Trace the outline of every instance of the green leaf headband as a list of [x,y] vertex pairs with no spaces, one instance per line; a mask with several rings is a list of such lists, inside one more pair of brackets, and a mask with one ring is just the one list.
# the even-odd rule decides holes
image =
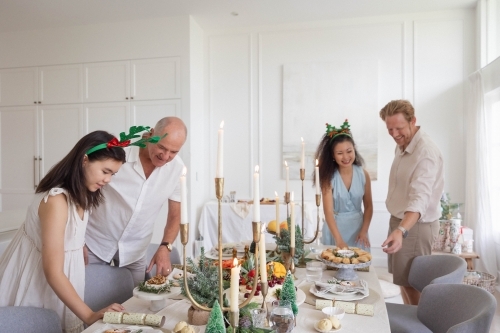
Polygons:
[[129,132],[129,134],[125,134],[125,132],[120,132],[120,140],[114,138],[106,143],[99,144],[88,150],[86,153],[88,155],[96,151],[107,148],[118,147],[138,146],[145,149],[147,142],[155,144],[159,142],[159,140],[166,136],[166,134],[161,137],[157,136],[152,136],[148,138],[143,138],[132,143],[131,144],[131,139],[140,137],[138,133],[149,130],[151,128],[148,126],[131,126]]
[[338,136],[341,135],[346,135],[350,137],[352,137],[350,129],[350,124],[349,124],[347,119],[345,119],[344,123],[339,127],[341,128],[337,128],[334,126],[329,125],[331,124],[326,123],[326,135],[333,139]]

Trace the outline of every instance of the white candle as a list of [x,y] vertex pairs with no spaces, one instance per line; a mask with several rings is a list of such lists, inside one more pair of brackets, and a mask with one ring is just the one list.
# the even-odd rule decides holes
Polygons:
[[187,169],[188,168],[184,167],[180,178],[181,188],[181,224],[185,224],[188,223],[188,218],[187,199],[186,178]]
[[233,268],[231,268],[230,291],[230,311],[234,312],[238,311],[239,303],[238,297],[239,295],[239,291],[240,269],[240,265],[238,265],[238,261],[237,258],[234,258],[233,263]]
[[301,169],[305,169],[305,143],[302,137],[301,136],[302,144],[301,142],[302,147],[300,148],[302,148],[301,153]]
[[260,270],[260,274],[261,282],[267,282],[267,274],[266,259],[266,255],[265,236],[263,232],[265,227],[264,225],[260,236],[259,247],[259,252]]
[[217,157],[216,178],[223,178],[223,136],[224,132],[223,131],[224,121],[222,121],[220,125],[220,128],[218,132],[218,142]]
[[320,190],[319,171],[318,160],[316,159],[315,176],[316,194],[319,195],[321,193]]
[[287,163],[285,160],[286,180],[286,187],[285,192],[289,193],[289,168]]
[[280,212],[279,201],[279,197],[276,191],[275,192],[275,196],[276,214],[276,227],[277,225],[276,232],[276,236],[279,237],[280,237]]
[[291,208],[291,213],[290,217],[291,221],[290,228],[290,236],[291,242],[290,246],[293,247],[295,247],[295,205],[293,200],[294,196],[293,191],[291,194],[290,204]]
[[259,165],[255,166],[254,180],[253,207],[253,221],[256,222],[260,222],[260,204],[259,185]]

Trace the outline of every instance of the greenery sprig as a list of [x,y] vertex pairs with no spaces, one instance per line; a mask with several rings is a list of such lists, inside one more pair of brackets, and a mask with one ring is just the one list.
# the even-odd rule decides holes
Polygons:
[[160,294],[166,292],[170,292],[171,284],[172,282],[168,280],[167,281],[167,282],[163,287],[159,288],[154,288],[150,286],[146,285],[146,282],[141,282],[143,283],[139,284],[138,289],[140,291],[149,293]]

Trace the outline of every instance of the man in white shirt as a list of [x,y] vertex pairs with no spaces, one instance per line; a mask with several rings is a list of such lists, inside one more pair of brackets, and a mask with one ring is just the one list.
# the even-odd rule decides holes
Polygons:
[[391,215],[388,239],[382,244],[384,252],[388,253],[388,267],[393,276],[394,283],[401,286],[403,302],[407,304],[417,305],[420,298],[420,293],[408,284],[409,271],[413,260],[418,255],[430,255],[432,251],[432,245],[437,235],[439,228],[438,220],[440,216],[440,199],[444,186],[444,167],[441,152],[431,139],[416,123],[414,109],[410,102],[405,100],[392,100],[380,112],[380,116],[385,122],[389,133],[397,144],[394,160],[390,172],[388,193],[386,201],[386,206]]
[[[126,154],[126,162],[114,177],[112,182],[102,189],[105,200],[90,214],[86,236],[86,244],[89,264],[108,264],[113,260],[115,265],[128,268],[132,273],[136,285],[144,280],[146,264],[148,273],[156,264],[158,274],[168,275],[171,270],[170,255],[172,244],[178,234],[180,222],[180,178],[184,165],[178,154],[186,139],[187,129],[182,120],[176,117],[167,117],[160,120],[147,135],[164,137],[156,144],[147,143],[146,148],[132,147],[125,148]],[[162,206],[168,200],[168,214],[162,242],[150,263],[146,263],[146,252],[151,240],[155,221]]]

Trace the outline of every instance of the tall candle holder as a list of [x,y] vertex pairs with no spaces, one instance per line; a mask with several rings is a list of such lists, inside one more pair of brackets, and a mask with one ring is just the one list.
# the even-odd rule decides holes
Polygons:
[[290,192],[285,192],[285,197],[284,197],[286,205],[287,211],[287,219],[290,215],[289,210],[290,196]]
[[[320,208],[321,200],[321,194],[316,194],[315,196],[316,200],[317,212],[317,223],[315,233],[313,238],[307,241],[305,239],[305,231],[303,228],[303,243],[306,244],[310,244],[314,242],[317,238],[319,233],[320,215],[319,206]],[[298,266],[299,267],[306,267],[305,257],[305,253],[303,253],[299,261]],[[304,203],[302,206],[302,213],[304,217]],[[302,204],[304,201],[304,197],[302,197]],[[301,174],[301,179],[302,177],[302,172]],[[304,228],[304,224],[301,225],[303,225]],[[304,219],[303,222],[304,223]]]
[[[231,311],[231,309],[223,306],[223,291],[222,248],[222,221],[221,206],[223,194],[224,180],[223,178],[215,178],[215,189],[218,202],[218,255],[219,303],[222,311],[225,312],[229,311],[229,319],[232,327],[239,327],[239,311]],[[189,224],[185,223],[180,225],[181,242],[183,246],[184,284],[186,295],[194,307],[199,310],[206,311],[211,311],[210,307],[199,304],[193,297],[189,289],[188,282],[186,255],[186,248],[189,238]],[[261,222],[256,222],[252,222],[253,241],[257,244],[259,243],[261,235]],[[248,298],[240,304],[237,305],[239,309],[250,303],[256,291],[258,283],[258,278],[256,277],[253,282],[252,289]],[[256,245],[255,250],[255,267],[259,267],[258,247]]]

